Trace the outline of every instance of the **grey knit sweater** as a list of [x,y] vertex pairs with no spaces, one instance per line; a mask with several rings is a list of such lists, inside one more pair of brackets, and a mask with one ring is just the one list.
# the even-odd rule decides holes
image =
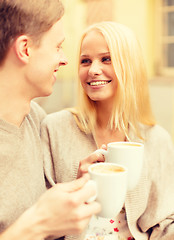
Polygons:
[[[130,231],[136,240],[159,240],[170,240],[174,239],[174,149],[172,141],[168,133],[164,129],[157,125],[152,127],[140,125],[141,134],[145,140],[144,144],[145,148],[143,171],[139,182],[135,189],[127,193],[125,204],[128,226]],[[58,182],[63,182],[72,180],[76,178],[79,161],[91,154],[97,147],[94,139],[91,134],[87,135],[80,130],[77,125],[72,114],[65,110],[60,111],[60,112],[48,115],[43,122],[42,129],[42,136],[44,148],[46,174],[51,184]],[[141,142],[141,140],[135,136],[130,127],[129,136],[132,142],[133,141]],[[74,236],[74,238],[78,238],[78,236]]]
[[33,101],[31,104],[31,109],[30,113],[26,116],[23,122],[19,128],[11,124],[0,119],[0,232],[4,230],[18,218],[27,208],[31,206],[46,189],[45,184],[44,174],[43,167],[43,155],[40,138],[40,123],[45,115],[44,111],[35,103]]

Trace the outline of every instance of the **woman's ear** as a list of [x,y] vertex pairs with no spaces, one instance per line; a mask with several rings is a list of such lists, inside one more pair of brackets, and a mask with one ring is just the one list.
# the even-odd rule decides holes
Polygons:
[[23,62],[24,63],[28,63],[29,59],[29,49],[30,41],[29,37],[25,35],[20,35],[22,36],[19,36],[16,40],[14,44],[14,50],[16,55],[18,59],[19,60]]

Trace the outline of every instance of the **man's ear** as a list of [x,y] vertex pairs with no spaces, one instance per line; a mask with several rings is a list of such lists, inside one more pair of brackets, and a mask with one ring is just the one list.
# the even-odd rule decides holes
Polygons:
[[29,37],[25,35],[20,35],[22,36],[19,36],[16,40],[14,44],[14,50],[16,55],[18,59],[24,63],[28,63],[29,59],[29,49],[30,41]]

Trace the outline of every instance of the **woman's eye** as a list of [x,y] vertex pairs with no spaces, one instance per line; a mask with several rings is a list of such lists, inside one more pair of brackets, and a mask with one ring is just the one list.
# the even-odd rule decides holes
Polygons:
[[111,57],[109,55],[108,57],[104,57],[102,58],[102,62],[111,62]]
[[90,64],[91,62],[91,60],[89,59],[83,59],[79,62],[82,64]]

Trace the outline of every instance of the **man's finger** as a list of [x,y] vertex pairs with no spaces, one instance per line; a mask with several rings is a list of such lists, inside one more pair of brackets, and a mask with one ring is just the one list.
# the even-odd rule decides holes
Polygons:
[[56,184],[55,187],[56,187],[57,184],[57,188],[58,187],[60,187],[60,185],[65,192],[70,192],[68,193],[76,191],[82,188],[90,178],[89,175],[90,174],[85,174],[85,175],[81,177],[70,182],[64,183],[60,183]]
[[81,204],[86,202],[92,197],[96,195],[96,186],[89,184],[84,184],[86,185],[82,185],[84,186],[76,191],[72,192],[72,199],[78,199],[78,202]]

